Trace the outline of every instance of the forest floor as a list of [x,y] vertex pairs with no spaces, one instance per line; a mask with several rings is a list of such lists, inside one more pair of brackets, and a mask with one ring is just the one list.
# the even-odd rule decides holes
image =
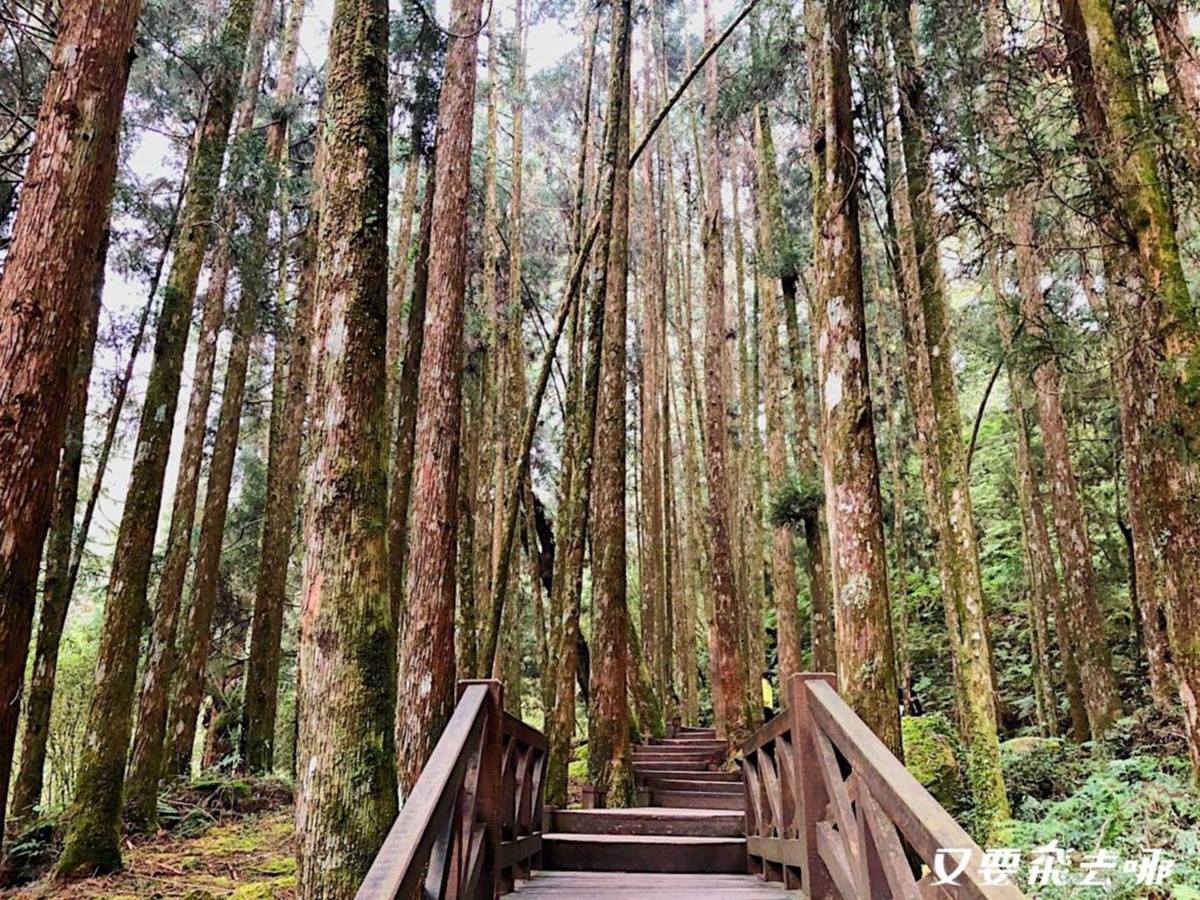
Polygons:
[[[295,895],[294,817],[289,791],[279,782],[231,782],[209,782],[210,787],[191,787],[181,795],[164,801],[177,819],[172,830],[165,830],[150,838],[129,839],[124,849],[125,870],[111,875],[65,883],[55,881],[50,874],[8,893],[0,889],[0,895],[18,900],[138,900],[145,898],[180,898],[186,900],[289,900]],[[237,794],[243,802],[228,802]],[[197,803],[197,792],[205,799]]]
[[126,868],[118,874],[61,884],[48,877],[16,890],[13,900],[129,900],[147,898],[185,898],[189,900],[289,900],[294,896],[296,864],[293,852],[294,824],[291,806],[215,824],[198,837],[181,837],[164,832],[149,840],[131,843],[125,851]]

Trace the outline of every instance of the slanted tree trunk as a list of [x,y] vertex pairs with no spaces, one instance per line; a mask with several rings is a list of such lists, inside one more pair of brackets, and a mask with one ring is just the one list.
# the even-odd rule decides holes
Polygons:
[[[397,812],[394,754],[395,626],[387,589],[386,530],[387,488],[382,450],[386,436],[387,195],[388,191],[387,51],[388,11],[385,0],[337,0],[331,25],[326,93],[322,110],[316,293],[314,304],[313,422],[323,423],[316,438],[306,501],[300,623],[298,771],[296,815],[299,898],[349,898],[357,891]],[[455,30],[471,30],[472,25],[456,16]]]
[[608,137],[606,151],[612,150],[611,199],[606,199],[610,220],[607,252],[599,385],[593,453],[595,469],[591,501],[594,520],[592,532],[593,571],[589,740],[589,778],[610,808],[633,806],[634,788],[631,760],[627,681],[637,673],[630,671],[630,658],[626,571],[625,451],[626,323],[629,227],[630,79],[631,31],[629,0],[612,0],[612,51],[610,57]]
[[1200,517],[1194,449],[1197,431],[1194,387],[1196,327],[1165,190],[1157,178],[1153,131],[1144,123],[1128,50],[1113,21],[1111,5],[1101,0],[1061,0],[1059,5],[1073,89],[1094,162],[1089,174],[1098,197],[1098,218],[1105,233],[1127,237],[1134,265],[1128,265],[1121,247],[1105,255],[1105,279],[1121,287],[1113,296],[1134,339],[1126,370],[1134,396],[1155,398],[1154,404],[1140,404],[1139,429],[1145,438],[1153,478],[1146,498],[1163,564],[1163,593],[1170,643],[1183,707],[1194,776],[1200,779],[1200,649],[1191,637],[1200,626]]
[[[1048,348],[1033,373],[1056,533],[1063,566],[1065,608],[1071,631],[1071,643],[1078,666],[1091,734],[1096,739],[1102,738],[1122,710],[1097,592],[1097,582],[1091,556],[1091,546],[1067,439],[1067,426],[1061,398],[1061,376],[1052,349]],[[1035,277],[1022,293],[1021,310],[1026,331],[1033,338],[1046,343],[1048,336],[1043,321],[1045,315],[1044,302]],[[1016,236],[1017,245],[1033,239],[1032,229],[1022,229]]]
[[[733,538],[734,515],[729,438],[725,371],[729,369],[724,274],[721,145],[716,123],[710,121],[706,136],[703,229],[706,316],[705,320],[704,401],[705,455],[708,489],[708,533],[711,550],[712,584],[715,621],[709,624],[714,633],[716,681],[713,694],[719,694],[724,717],[720,733],[736,744],[750,734],[758,713],[749,703],[745,663],[738,645],[744,620],[735,577]],[[715,54],[706,65],[706,109],[716,114],[719,76]],[[705,44],[710,44],[714,37],[711,4],[705,0]]]
[[[49,523],[67,412],[61,399],[67,391],[85,314],[98,278],[97,250],[107,218],[117,163],[117,141],[139,4],[125,0],[100,0],[87,4],[73,4],[62,12],[50,75],[45,88],[34,141],[0,287],[0,647],[0,797],[7,797],[42,548]],[[0,802],[0,835],[5,813]]]
[[988,620],[980,572],[978,540],[974,524],[953,361],[949,301],[940,262],[933,203],[925,91],[917,70],[915,41],[910,29],[910,0],[895,0],[889,18],[900,99],[898,115],[910,217],[910,231],[916,263],[917,299],[924,325],[925,351],[928,357],[935,431],[928,437],[938,468],[938,487],[945,510],[946,529],[942,534],[950,583],[944,584],[945,600],[955,608],[948,618],[952,651],[957,662],[960,726],[970,762],[968,767],[981,833],[989,834],[994,824],[1010,814],[1000,764],[997,722],[998,699],[993,679]]
[[64,875],[109,870],[120,866],[119,838],[123,784],[139,645],[142,630],[148,578],[176,410],[182,365],[198,278],[210,235],[221,173],[255,4],[252,0],[232,0],[220,38],[221,62],[212,73],[189,183],[182,206],[180,231],[159,318],[153,361],[145,395],[125,505],[114,554],[97,663],[98,676],[89,709],[84,752],[78,772],[76,797],[59,869]]
[[[272,770],[283,614],[299,483],[300,458],[307,396],[313,306],[312,253],[317,221],[314,209],[305,233],[301,270],[290,333],[283,331],[276,335],[267,473],[267,492],[242,708],[241,763],[249,772],[266,773]],[[280,66],[281,76],[276,91],[276,107],[286,110],[294,95],[299,32],[307,0],[291,0]],[[271,123],[268,138],[267,165],[277,168],[281,183],[286,174],[281,168],[289,127],[288,117],[281,115]],[[286,272],[286,254],[282,255],[281,270]],[[254,237],[265,241],[265,231]]]
[[43,778],[60,644],[72,592],[70,573],[79,480],[84,452],[88,399],[109,239],[107,230],[100,241],[94,292],[80,318],[79,343],[67,394],[68,413],[51,514],[51,524],[45,547],[46,565],[36,647],[26,704],[20,768],[13,789],[11,815],[13,823],[28,821],[42,800]]
[[840,693],[895,755],[902,755],[883,531],[883,514],[868,378],[856,178],[859,171],[854,155],[846,0],[831,0],[826,4],[821,57],[827,78],[824,94],[824,134],[815,138],[814,154],[821,154],[824,187],[814,204],[818,272],[821,276],[817,299],[820,356],[818,365],[824,436],[824,470],[826,511],[830,528]]
[[404,634],[400,644],[396,727],[399,780],[402,796],[407,796],[451,712],[454,700],[455,652],[454,630],[457,521],[466,248],[466,221],[474,111],[476,34],[481,14],[481,0],[453,0],[450,31],[462,36],[451,39],[439,106],[427,308],[417,397],[412,518]]

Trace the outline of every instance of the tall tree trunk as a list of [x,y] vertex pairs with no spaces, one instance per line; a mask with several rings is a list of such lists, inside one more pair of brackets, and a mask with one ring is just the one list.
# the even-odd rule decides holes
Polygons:
[[86,308],[82,312],[78,347],[67,394],[68,411],[64,443],[55,485],[50,528],[45,547],[46,567],[43,584],[43,596],[35,653],[26,704],[20,768],[13,789],[11,815],[14,823],[27,821],[41,802],[44,770],[60,644],[72,592],[69,579],[80,474],[84,452],[89,387],[104,283],[104,269],[110,234],[106,231],[100,241],[94,292]]
[[110,870],[120,865],[119,837],[123,786],[139,645],[143,624],[147,585],[177,403],[182,365],[198,278],[209,241],[223,162],[240,79],[245,64],[254,0],[232,0],[220,38],[221,61],[212,74],[190,178],[181,213],[181,227],[160,314],[152,366],[145,395],[124,510],[116,544],[98,656],[97,681],[88,712],[87,737],[77,779],[78,787],[59,869],[66,874]]
[[1150,0],[1147,4],[1153,19],[1154,31],[1168,87],[1176,108],[1183,121],[1191,146],[1186,149],[1195,160],[1200,154],[1200,60],[1189,20],[1189,13],[1182,8],[1178,0]]
[[451,30],[458,35],[450,44],[439,106],[427,310],[418,393],[414,454],[414,485],[405,628],[399,654],[399,700],[396,727],[399,779],[402,797],[408,795],[451,712],[454,700],[455,652],[454,630],[457,518],[466,249],[465,236],[476,74],[475,59],[481,0],[453,0]]
[[[715,663],[717,680],[713,687],[725,715],[721,734],[737,744],[752,732],[758,711],[749,704],[745,662],[738,645],[744,619],[735,577],[732,527],[734,516],[729,439],[725,372],[729,369],[724,274],[721,143],[716,122],[710,120],[706,134],[704,212],[702,231],[704,254],[706,315],[705,340],[705,456],[709,491],[708,518],[715,620],[709,626],[715,633]],[[706,108],[712,116],[716,115],[719,76],[715,54],[706,65]],[[705,45],[714,39],[711,4],[705,0]]]
[[[1029,439],[1029,427],[1026,403],[1031,392],[1026,373],[1010,361],[1008,368],[1011,413],[1016,434],[1015,470],[1025,550],[1031,641],[1033,650],[1032,669],[1039,728],[1045,736],[1057,736],[1058,700],[1053,688],[1047,627],[1049,613],[1061,604],[1058,578],[1053,559],[1040,485],[1035,473]],[[1014,336],[998,274],[994,278],[998,304],[998,323],[1006,354],[1011,352]],[[1074,659],[1067,634],[1060,637],[1060,654],[1063,658],[1064,676],[1067,671],[1067,658]],[[1083,734],[1076,737],[1087,738],[1086,718],[1082,718]],[[1075,708],[1072,702],[1072,719],[1075,720]]]
[[[288,570],[299,486],[300,460],[307,395],[314,292],[313,265],[317,219],[314,211],[306,228],[291,331],[276,334],[268,459],[266,500],[242,711],[241,764],[253,773],[266,773],[272,770],[282,628]],[[276,95],[277,108],[287,109],[294,94],[299,31],[307,0],[291,0]],[[285,178],[283,151],[290,127],[287,116],[279,116],[270,126],[267,164],[276,168],[282,184]],[[286,272],[287,254],[282,255],[280,270]],[[255,237],[265,241],[265,232]]]
[[[663,704],[669,700],[672,667],[670,640],[672,629],[668,615],[670,584],[668,538],[666,527],[665,469],[669,461],[665,446],[666,358],[666,272],[657,207],[654,173],[654,153],[644,152],[641,162],[643,183],[641,221],[645,251],[643,258],[646,286],[642,319],[641,422],[640,464],[643,484],[642,527],[645,541],[641,572],[642,628],[656,691]],[[646,66],[644,84],[644,113],[647,122],[652,114],[650,106],[653,93],[650,77],[651,66]]]
[[[389,385],[387,410],[389,422],[396,423],[401,389],[402,361],[405,328],[404,309],[407,298],[408,276],[413,239],[412,228],[421,155],[417,146],[410,146],[406,166],[396,243],[392,256],[388,298],[387,371]],[[389,449],[397,442],[397,436],[393,434],[390,438]]]
[[1116,30],[1111,5],[1101,0],[1060,0],[1059,6],[1076,102],[1094,160],[1091,172],[1101,225],[1128,245],[1135,264],[1127,266],[1121,248],[1105,257],[1106,278],[1121,286],[1114,297],[1135,339],[1126,370],[1135,396],[1156,398],[1154,404],[1141,404],[1138,427],[1146,438],[1154,485],[1147,498],[1161,559],[1169,638],[1182,702],[1194,777],[1200,778],[1200,650],[1191,636],[1200,626],[1200,518],[1196,497],[1200,495],[1194,452],[1197,431],[1195,393],[1195,315],[1182,271],[1168,197],[1157,177],[1153,132],[1144,122],[1127,45]]
[[[49,519],[68,409],[61,399],[68,389],[85,313],[92,298],[99,269],[95,253],[107,220],[117,162],[117,144],[139,2],[102,0],[67,7],[59,21],[59,32],[0,287],[0,501],[0,797],[7,797],[34,606],[39,565]],[[0,835],[3,831],[4,804],[0,801]]]
[[997,724],[998,698],[993,678],[988,622],[980,571],[978,540],[974,524],[953,361],[949,300],[941,267],[933,204],[925,89],[918,74],[909,0],[895,0],[889,17],[900,98],[899,123],[916,267],[919,308],[924,321],[925,352],[928,356],[935,429],[929,440],[937,461],[940,493],[947,517],[943,537],[951,581],[943,586],[946,601],[954,605],[954,617],[949,617],[951,648],[957,660],[956,674],[960,680],[960,723],[970,762],[968,768],[981,833],[989,834],[994,824],[1010,814],[1000,764]]
[[[766,417],[768,470],[771,492],[779,491],[789,477],[787,457],[785,413],[783,407],[784,390],[779,347],[779,318],[780,306],[775,277],[779,269],[773,210],[768,194],[772,187],[774,157],[766,152],[769,121],[765,121],[762,105],[754,109],[755,144],[757,153],[757,254],[759,261],[758,291],[761,299],[762,315],[761,351],[764,365],[764,398]],[[804,670],[798,612],[793,539],[788,525],[776,524],[772,530],[771,570],[777,621],[778,645],[778,674],[781,687],[789,682],[791,675]]]
[[629,229],[630,77],[631,29],[629,0],[612,0],[612,50],[610,58],[608,138],[612,169],[611,200],[605,200],[610,212],[599,380],[594,445],[592,449],[595,469],[591,501],[594,520],[592,535],[593,569],[591,659],[591,700],[589,710],[589,778],[611,808],[632,806],[634,797],[629,728],[630,717],[627,682],[637,674],[630,669],[626,568],[625,452],[626,326]]
[[408,545],[408,520],[413,478],[413,459],[417,413],[418,386],[424,341],[429,278],[429,260],[436,175],[431,165],[424,189],[413,277],[413,282],[400,384],[397,398],[394,452],[390,458],[392,470],[388,507],[388,553],[389,595],[399,634],[403,634],[405,576]]
[[839,691],[894,754],[902,755],[883,531],[883,514],[868,377],[855,159],[845,0],[827,2],[822,57],[826,75],[823,134],[815,137],[814,154],[821,154],[824,179],[814,206],[818,271],[821,276],[817,296],[820,392],[823,405],[825,503],[830,530],[836,621]]
[[[387,194],[388,186],[387,58],[388,12],[386,0],[338,0],[334,8],[321,129],[316,294],[314,300],[313,422],[322,423],[310,472],[305,514],[298,699],[300,711],[296,816],[299,898],[349,898],[356,892],[395,817],[397,805],[394,759],[395,625],[387,590],[386,547],[387,482],[382,453],[386,437]],[[456,31],[474,27],[456,16]]]
[[268,773],[273,769],[279,673],[288,566],[292,554],[295,513],[300,491],[300,466],[309,377],[315,284],[315,244],[319,223],[315,209],[306,228],[300,255],[301,275],[297,286],[291,333],[277,336],[275,367],[284,384],[273,400],[267,488],[267,506],[265,510],[242,715],[241,745],[243,765],[252,773]]
[[[1069,451],[1066,420],[1062,405],[1060,371],[1050,349],[1033,372],[1054,521],[1063,567],[1065,608],[1071,629],[1071,643],[1078,666],[1091,734],[1096,739],[1101,739],[1122,710],[1097,593],[1097,582],[1079,489]],[[1043,322],[1046,313],[1036,274],[1022,274],[1023,283],[1021,309],[1026,331],[1034,338],[1044,342],[1049,338]],[[1031,228],[1022,228],[1015,235],[1017,246],[1034,238]]]
[[[221,238],[232,263],[239,271],[241,287],[235,310],[220,410],[214,440],[197,549],[187,627],[181,644],[187,650],[178,661],[178,676],[167,735],[172,743],[168,759],[169,771],[185,775],[189,773],[197,720],[204,695],[208,652],[211,645],[212,615],[217,599],[220,557],[241,419],[241,411],[252,340],[257,329],[260,308],[268,292],[266,266],[268,231],[287,134],[272,127],[266,148],[261,146],[261,133],[253,127],[263,55],[270,19],[270,3],[259,0],[250,36],[249,61],[243,81],[243,100],[227,178],[233,193],[250,198],[244,210],[231,203],[230,230]],[[264,159],[260,173],[255,160]],[[290,96],[279,105],[286,110]]]

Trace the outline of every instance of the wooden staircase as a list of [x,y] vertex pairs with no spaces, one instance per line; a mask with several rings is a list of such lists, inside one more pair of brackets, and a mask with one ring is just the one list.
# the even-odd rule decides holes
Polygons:
[[[711,729],[683,728],[633,749],[638,807],[606,810],[600,796],[584,810],[546,810],[542,801],[547,749],[545,736],[503,710],[503,686],[498,681],[460,682],[460,701],[357,894],[357,900],[494,900],[502,896],[580,900],[695,900],[757,900],[803,896],[817,900],[915,900],[928,897],[1021,900],[1020,888],[983,877],[982,851],[839,696],[832,674],[800,673],[787,682],[788,708],[737,747],[740,770],[725,767],[730,751]],[[936,885],[933,868],[939,848],[957,848],[969,856],[955,888]]]
[[726,742],[717,738],[714,729],[680,728],[669,738],[654,739],[633,748],[633,766],[639,805],[629,809],[554,810],[550,832],[543,834],[543,867],[548,870],[639,873],[747,874],[747,861],[744,831],[744,786],[740,771],[722,771],[729,750]]

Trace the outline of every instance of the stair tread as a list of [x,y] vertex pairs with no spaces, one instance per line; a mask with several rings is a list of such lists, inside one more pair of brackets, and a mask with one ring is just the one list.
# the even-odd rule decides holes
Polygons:
[[745,844],[745,837],[682,836],[672,835],[625,835],[558,832],[542,833],[542,842],[553,841],[612,843],[661,844],[682,845]]
[[732,815],[738,815],[727,810],[651,807],[631,807],[616,809],[571,810],[561,810],[574,815],[594,816],[600,818],[611,817],[696,818],[719,818]]

